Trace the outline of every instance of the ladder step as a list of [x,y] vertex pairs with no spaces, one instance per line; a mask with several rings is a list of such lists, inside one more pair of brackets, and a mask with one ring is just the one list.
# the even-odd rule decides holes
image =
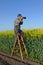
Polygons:
[[18,49],[19,51],[19,48],[14,48],[14,50]]

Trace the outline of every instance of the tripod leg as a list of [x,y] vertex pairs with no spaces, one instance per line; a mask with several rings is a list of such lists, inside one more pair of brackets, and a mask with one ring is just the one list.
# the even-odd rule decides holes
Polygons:
[[15,38],[15,42],[12,49],[11,56],[13,55],[15,46],[16,44],[16,40]]
[[23,37],[21,35],[21,39],[23,43],[26,55],[28,56],[28,54],[25,43],[24,42]]
[[21,47],[19,37],[18,39],[18,43],[20,50],[20,52],[22,60],[23,60],[22,50]]

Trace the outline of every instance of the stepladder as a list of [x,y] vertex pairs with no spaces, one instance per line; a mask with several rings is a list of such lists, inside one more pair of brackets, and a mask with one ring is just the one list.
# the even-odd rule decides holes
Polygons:
[[[23,62],[24,59],[22,51],[23,48],[21,47],[24,47],[25,52],[28,58],[28,52],[27,51],[26,44],[24,42],[23,36],[19,33],[18,33],[16,38],[15,39],[13,47],[11,51],[11,56],[13,56],[14,52],[15,47],[16,49],[16,44],[18,44],[19,49],[21,58]],[[21,46],[22,43],[23,46]]]

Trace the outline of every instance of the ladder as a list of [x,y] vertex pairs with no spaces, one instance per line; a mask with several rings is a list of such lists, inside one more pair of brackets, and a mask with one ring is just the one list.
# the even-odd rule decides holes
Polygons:
[[21,36],[19,32],[17,35],[17,40],[15,38],[15,41],[11,52],[11,56],[13,56],[15,47],[16,47],[16,43],[17,41],[18,39],[18,44],[19,48],[22,61],[24,60],[24,58],[22,53],[21,42],[23,45],[24,49],[27,56],[28,58],[28,54],[25,43],[24,42],[22,35]]

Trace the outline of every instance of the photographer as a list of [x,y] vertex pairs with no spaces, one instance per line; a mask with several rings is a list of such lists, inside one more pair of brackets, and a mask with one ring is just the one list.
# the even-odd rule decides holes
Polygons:
[[18,14],[17,18],[14,20],[14,28],[15,36],[16,38],[18,33],[19,33],[23,36],[24,33],[23,33],[21,29],[21,25],[23,24],[23,19],[27,18],[25,17],[23,17],[22,14]]

